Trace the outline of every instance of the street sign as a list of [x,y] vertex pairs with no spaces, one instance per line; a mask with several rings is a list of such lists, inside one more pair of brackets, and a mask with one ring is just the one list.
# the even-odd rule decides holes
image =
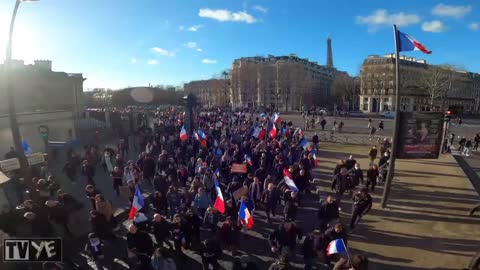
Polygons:
[[45,162],[45,159],[43,153],[34,153],[32,154],[27,156],[27,159],[28,163],[30,166],[38,164]]
[[20,169],[20,164],[19,159],[15,158],[11,159],[9,159],[1,161],[0,162],[0,168],[3,172],[7,172],[15,170]]

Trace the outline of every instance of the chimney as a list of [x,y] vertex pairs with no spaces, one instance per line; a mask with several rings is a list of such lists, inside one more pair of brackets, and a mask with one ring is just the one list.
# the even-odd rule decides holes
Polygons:
[[334,68],[333,59],[332,45],[331,43],[332,41],[330,37],[328,37],[327,40],[327,68]]
[[40,69],[46,70],[48,71],[52,71],[52,61],[48,60],[35,60],[34,62],[34,66]]

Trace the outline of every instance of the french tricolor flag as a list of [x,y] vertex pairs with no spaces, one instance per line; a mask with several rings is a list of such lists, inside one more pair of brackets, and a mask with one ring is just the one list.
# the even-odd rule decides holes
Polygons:
[[135,189],[135,193],[133,199],[131,208],[129,214],[129,220],[133,220],[135,217],[136,213],[144,207],[144,199],[141,191],[140,190],[139,186],[137,185]]
[[280,117],[278,113],[275,113],[273,117],[273,121],[274,123],[278,123],[282,122],[283,119]]
[[248,228],[246,229],[252,229],[254,225],[254,222],[253,217],[248,209],[248,208],[245,202],[242,199],[239,212],[240,221]]
[[253,166],[253,162],[250,156],[249,155],[245,155],[245,159],[247,163],[251,166]]
[[344,239],[337,239],[332,241],[331,241],[327,247],[327,255],[329,256],[335,254],[344,254],[348,255],[348,250],[343,240]]
[[207,137],[205,133],[202,129],[200,129],[198,135],[199,133],[200,138],[202,139],[206,139]]
[[300,141],[300,146],[301,146],[305,149],[309,147],[310,145],[310,144],[307,139],[305,139],[305,138]]
[[318,164],[318,160],[317,159],[316,150],[314,149],[312,150],[312,154],[314,161],[314,165],[317,166]]
[[217,178],[215,181],[215,188],[217,193],[217,197],[214,204],[214,208],[218,210],[221,214],[225,213],[225,203]]
[[275,124],[274,123],[270,131],[270,134],[272,138],[276,138],[276,137],[278,133],[277,129]]
[[299,190],[295,184],[293,180],[293,177],[290,171],[286,168],[285,168],[283,172],[284,176],[284,180],[287,185],[292,191],[296,192],[300,191]]
[[409,51],[418,50],[424,52],[422,53],[430,54],[433,52],[429,50],[424,46],[424,45],[408,35],[397,30],[398,34],[399,42],[399,51]]
[[183,125],[180,133],[180,139],[181,141],[185,141],[188,140],[188,135],[184,126]]

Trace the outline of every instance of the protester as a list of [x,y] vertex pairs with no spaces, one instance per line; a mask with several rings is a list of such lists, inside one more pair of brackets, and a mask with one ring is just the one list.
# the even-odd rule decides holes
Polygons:
[[154,213],[151,229],[156,241],[157,245],[161,247],[165,244],[172,250],[173,250],[173,245],[169,242],[168,238],[169,239],[171,235],[170,230],[171,232],[171,224],[161,215],[157,213],[155,215]]
[[370,210],[372,206],[372,197],[368,194],[368,190],[367,188],[363,188],[355,194],[353,198],[352,214],[350,224],[350,228],[353,230],[363,216],[367,214]]
[[150,236],[145,232],[139,230],[135,225],[131,224],[128,228],[127,239],[127,246],[129,253],[135,256],[139,261],[141,265],[141,270],[146,269],[144,270],[150,269],[151,265],[151,257],[153,253],[154,249],[152,240]]
[[340,203],[342,199],[343,195],[349,186],[352,181],[351,177],[348,173],[348,172],[347,168],[341,168],[340,173],[336,174],[333,179],[331,187],[332,190],[335,191],[335,199],[339,205],[339,210],[341,210]]
[[332,224],[332,222],[336,223],[339,222],[340,218],[339,211],[339,205],[332,196],[327,196],[326,200],[322,200],[320,201],[320,205],[317,216],[318,216],[319,222],[319,226],[322,231],[326,230],[328,226]]

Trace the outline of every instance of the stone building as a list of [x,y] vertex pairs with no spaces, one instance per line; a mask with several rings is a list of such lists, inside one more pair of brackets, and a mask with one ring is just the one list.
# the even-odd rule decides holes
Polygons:
[[[52,62],[45,60],[36,60],[33,65],[24,65],[24,61],[14,60],[12,64],[12,84],[18,123],[22,139],[28,142],[34,152],[43,151],[45,147],[42,139],[38,131],[39,126],[46,126],[50,129],[49,140],[65,142],[76,138],[76,122],[83,111],[83,85],[84,79],[82,74],[74,74],[52,71]],[[0,107],[0,146],[0,155],[3,156],[13,144],[8,116],[8,108],[3,70],[4,66],[0,65],[0,100],[4,101]]]
[[[419,60],[413,57],[400,56],[400,94],[401,98],[400,102],[402,111],[439,111],[448,109],[449,106],[454,106],[464,111],[477,112],[479,108],[480,74],[456,70],[449,67],[432,65],[427,64],[426,60]],[[384,56],[371,55],[364,62],[361,69],[360,110],[364,112],[375,112],[394,111],[395,97],[395,54],[388,54]]]
[[222,79],[211,79],[207,80],[192,81],[184,85],[185,96],[191,93],[197,95],[197,101],[204,107],[208,108],[215,107],[224,106],[229,103],[229,81]]

